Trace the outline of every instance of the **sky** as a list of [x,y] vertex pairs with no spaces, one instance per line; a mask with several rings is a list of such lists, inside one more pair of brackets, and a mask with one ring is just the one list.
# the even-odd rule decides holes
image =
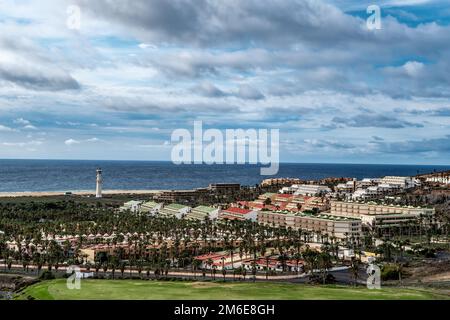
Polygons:
[[[111,0],[0,0],[0,158],[61,159],[169,160],[172,148],[170,137],[175,129],[184,128],[192,131],[194,121],[203,121],[204,128],[227,129],[280,129],[280,161],[288,162],[450,164],[450,2],[435,0],[329,0],[135,0],[131,1]],[[381,29],[367,28],[367,7],[373,3],[381,7]]]

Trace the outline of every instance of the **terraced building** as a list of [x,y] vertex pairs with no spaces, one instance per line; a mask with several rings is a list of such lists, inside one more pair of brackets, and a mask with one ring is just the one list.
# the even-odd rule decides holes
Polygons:
[[287,211],[259,211],[257,218],[258,223],[271,226],[289,228],[296,230],[300,229],[314,232],[318,232],[339,238],[354,237],[361,236],[362,231],[361,220],[356,218],[336,216],[325,214],[321,214],[295,213]]
[[219,209],[207,206],[198,206],[194,208],[184,217],[187,219],[204,221],[207,217],[211,220],[213,220],[217,218],[219,213]]

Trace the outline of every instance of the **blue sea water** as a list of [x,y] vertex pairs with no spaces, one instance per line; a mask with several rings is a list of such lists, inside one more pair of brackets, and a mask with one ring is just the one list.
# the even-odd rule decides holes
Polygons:
[[[260,167],[255,165],[176,165],[170,162],[116,161],[106,161],[54,160],[0,160],[0,192],[41,191],[64,191],[91,190],[95,189],[96,167],[103,168],[104,189],[113,190],[176,189],[187,189],[205,187],[210,183],[239,183],[243,185],[253,185],[268,177],[260,176]],[[306,179],[316,179],[328,177],[352,177],[360,179],[367,177],[381,177],[387,175],[396,175],[405,176],[444,170],[450,170],[450,166],[398,165],[350,164],[293,164],[281,163],[279,172],[275,177],[292,177]]]

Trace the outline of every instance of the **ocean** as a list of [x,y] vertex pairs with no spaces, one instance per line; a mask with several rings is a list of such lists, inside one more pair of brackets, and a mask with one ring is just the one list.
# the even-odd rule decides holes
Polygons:
[[[0,160],[0,192],[27,192],[95,190],[96,168],[101,167],[103,171],[104,190],[144,190],[187,189],[205,187],[211,183],[239,183],[243,185],[255,185],[268,176],[260,176],[260,166],[254,165],[176,165],[170,162],[136,161],[112,161],[50,160]],[[352,177],[360,179],[367,177],[381,177],[387,175],[394,175],[405,176],[444,170],[450,170],[450,166],[362,164],[311,164],[307,163],[295,164],[281,163],[279,172],[275,177],[287,177],[307,179],[317,179],[329,177]]]

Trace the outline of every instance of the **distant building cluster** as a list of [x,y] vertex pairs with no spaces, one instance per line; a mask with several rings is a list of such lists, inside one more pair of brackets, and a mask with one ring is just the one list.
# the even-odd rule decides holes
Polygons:
[[319,196],[327,194],[331,192],[331,189],[326,186],[321,185],[305,184],[293,184],[292,186],[288,187],[283,187],[280,191],[280,193],[287,194],[301,195],[310,196]]
[[330,213],[335,216],[354,218],[360,219],[363,225],[369,229],[383,229],[395,227],[405,227],[408,223],[412,224],[416,223],[435,224],[435,209],[433,208],[393,205],[380,204],[373,202],[357,202],[331,201],[331,208]]
[[314,211],[312,210],[323,211],[329,209],[329,202],[326,198],[309,196],[278,193],[264,193],[253,201],[240,201],[231,205],[258,211],[263,210],[285,210],[293,212],[306,211]]
[[411,177],[387,176],[379,179],[377,178],[365,178],[359,181],[355,179],[344,183],[336,184],[335,191],[336,194],[344,197],[349,200],[374,200],[406,190],[413,188],[420,185],[420,181]]
[[290,228],[294,230],[302,229],[303,230],[326,234],[338,238],[352,237],[360,236],[362,231],[361,220],[355,218],[334,216],[327,214],[319,214],[315,215],[310,213],[295,213],[287,211],[262,211],[258,213],[258,223],[265,225],[277,227]]
[[[378,179],[366,178],[361,180],[342,178],[327,181],[330,185],[297,183],[299,179],[270,179],[264,180],[265,184],[279,185],[281,187],[277,193],[266,192],[251,201],[238,201],[222,206],[212,207],[203,205],[192,207],[174,202],[177,194],[183,194],[187,191],[173,191],[166,193],[163,197],[173,197],[170,204],[156,200],[147,202],[137,201],[128,201],[119,210],[201,221],[210,220],[246,220],[273,227],[286,228],[309,231],[315,234],[319,234],[341,238],[355,238],[360,237],[367,231],[374,231],[381,233],[390,228],[401,228],[408,225],[419,224],[436,224],[435,209],[430,208],[394,205],[384,203],[385,197],[419,186],[421,181],[411,177],[388,176]],[[240,185],[234,184],[212,184],[206,189],[197,190],[211,190],[228,193],[239,190]],[[290,185],[285,184],[289,182],[295,182]],[[338,183],[333,186],[331,182]]]
[[241,188],[241,184],[227,183],[222,183],[218,184],[211,184],[206,188],[200,188],[189,190],[176,190],[164,191],[159,194],[155,196],[155,200],[167,203],[186,202],[194,202],[214,194],[222,195],[231,194],[238,192]]
[[230,255],[228,251],[219,252],[200,255],[195,257],[194,259],[200,261],[200,268],[207,270],[231,270],[237,267],[242,267],[245,271],[250,272],[255,268],[258,271],[282,271],[284,270],[292,272],[303,272],[304,268],[304,261],[300,259],[296,260],[287,260],[283,263],[275,256],[269,256],[257,259],[246,253]]
[[444,174],[434,175],[426,178],[426,182],[433,183],[441,184],[446,185],[450,185],[450,173],[446,173],[448,174]]
[[291,185],[296,184],[300,184],[304,182],[303,180],[296,178],[270,178],[263,180],[260,184],[260,186],[264,187],[269,186]]

